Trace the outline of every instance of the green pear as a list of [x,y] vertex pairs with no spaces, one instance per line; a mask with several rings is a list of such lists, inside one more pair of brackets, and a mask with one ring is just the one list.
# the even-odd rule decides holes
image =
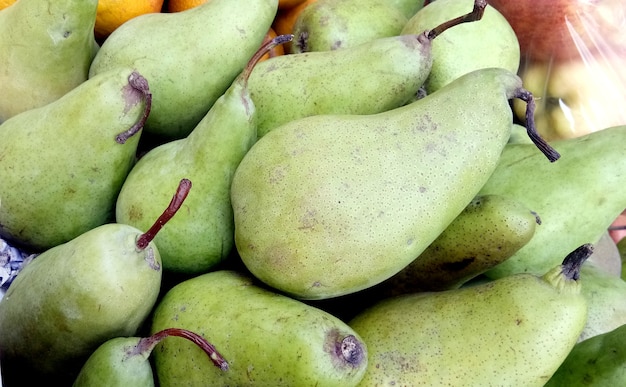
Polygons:
[[186,385],[203,386],[239,386],[248,385],[271,386],[338,386],[345,387],[357,385],[367,368],[367,350],[365,345],[355,333],[341,320],[321,310],[259,286],[252,277],[237,271],[219,270],[182,281],[169,290],[155,308],[151,328],[152,333],[168,327],[181,328],[196,332],[210,339],[229,363],[229,372],[222,372],[205,359],[199,349],[192,344],[181,340],[165,340],[158,345],[153,353],[156,372],[161,387]]
[[292,32],[295,37],[294,42],[291,46],[291,53],[315,51],[328,51],[350,47],[379,38],[399,35],[408,19],[401,10],[395,7],[386,0],[317,0],[306,7],[301,11],[293,26]]
[[39,255],[22,269],[7,291],[0,305],[0,354],[5,382],[17,382],[21,385],[38,384],[51,377],[56,381],[71,381],[75,379],[81,366],[97,347],[113,337],[134,335],[152,310],[160,291],[162,271],[158,249],[152,241],[155,235],[180,207],[190,188],[190,182],[184,179],[169,205],[148,231],[143,232],[131,226],[111,223],[94,228],[66,243],[54,247]]
[[90,77],[115,67],[128,66],[136,69],[149,80],[154,95],[154,105],[145,127],[145,132],[169,139],[176,139],[186,137],[205,115],[213,104],[228,88],[263,41],[277,12],[278,0],[212,0],[183,12],[169,13],[150,13],[131,19],[115,30],[105,41],[94,59],[89,72]]
[[155,386],[155,379],[149,357],[157,344],[168,337],[180,337],[189,340],[200,347],[217,367],[223,370],[228,370],[228,364],[212,345],[201,336],[188,330],[173,328],[168,328],[146,337],[118,337],[108,340],[98,347],[89,357],[82,367],[72,387],[100,387],[105,385],[112,387],[151,387]]
[[477,386],[497,385],[502,386],[543,386],[570,352],[584,326],[587,314],[587,304],[579,289],[585,277],[578,279],[579,267],[591,253],[592,245],[585,244],[573,251],[563,261],[540,277],[524,273],[469,287],[439,292],[414,293],[383,300],[356,316],[349,324],[368,345],[369,366],[362,381],[363,386],[384,385],[444,385]]
[[43,106],[58,99],[87,79],[89,67],[98,48],[94,37],[94,29],[98,0],[75,1],[71,0],[21,0],[0,11],[0,89],[0,123],[21,112]]
[[27,250],[39,252],[68,241],[83,233],[112,219],[116,199],[123,182],[134,163],[141,130],[150,109],[151,96],[146,79],[132,69],[118,68],[88,80],[52,103],[19,114],[4,122],[0,128],[0,196],[2,200],[0,211],[0,236]]
[[567,357],[550,379],[545,386],[550,387],[591,386],[601,387],[612,386],[620,386],[626,384],[626,345],[626,324],[611,331],[591,338],[576,344]]
[[[168,142],[152,149],[142,156],[127,176],[116,202],[116,221],[142,229],[148,226],[169,199],[171,190],[183,176],[194,181],[194,191],[190,193],[185,205],[187,210],[172,220],[167,229],[157,235],[155,242],[159,247],[165,270],[196,274],[206,272],[228,256],[234,244],[234,229],[232,208],[230,200],[230,186],[234,172],[244,155],[256,140],[256,110],[248,92],[247,83],[252,68],[265,53],[276,45],[291,40],[292,36],[282,35],[262,47],[250,61],[247,67],[223,96],[218,99],[207,114],[186,138]],[[150,202],[145,200],[146,191],[151,196]]]
[[383,283],[387,292],[394,295],[422,291],[437,291],[458,288],[468,281],[507,259],[529,241],[534,234],[536,226],[541,222],[538,215],[516,200],[501,195],[478,195],[466,207],[430,245],[413,261],[401,271]]
[[[432,69],[425,84],[426,91],[430,93],[440,88],[463,74],[477,69],[491,67],[501,67],[517,74],[520,62],[520,52],[519,43],[513,29],[505,18],[493,7],[488,4],[481,19],[474,23],[467,23],[446,33],[444,37],[433,42],[432,48],[433,62]],[[437,0],[421,8],[407,23],[400,34],[412,34],[429,29],[451,18],[461,14],[471,7],[472,0]]]
[[538,227],[532,239],[509,259],[486,272],[489,277],[498,278],[521,272],[528,272],[538,275],[557,263],[555,257],[562,256],[577,246],[588,241],[598,241],[611,224],[626,207],[626,198],[616,187],[626,186],[626,175],[621,172],[626,169],[626,160],[623,156],[626,151],[626,126],[608,128],[581,137],[550,142],[552,146],[563,156],[557,163],[547,165],[541,157],[536,157],[536,150],[532,144],[510,144],[505,147],[497,168],[480,191],[481,194],[500,194],[515,198],[541,215],[542,225]]
[[322,114],[373,114],[399,107],[413,100],[430,72],[432,62],[431,41],[449,28],[466,21],[471,21],[480,16],[479,10],[474,10],[463,18],[445,22],[432,30],[422,31],[415,35],[380,38],[341,50],[307,52],[275,57],[256,66],[249,80],[250,93],[258,111],[258,136],[262,137],[276,127],[299,118]]
[[581,267],[581,275],[584,279],[581,291],[587,300],[588,306],[588,315],[587,322],[584,329],[579,338],[579,341],[586,340],[597,335],[605,333],[614,329],[622,325],[626,324],[626,282],[619,277],[608,273],[590,261]]
[[404,15],[408,20],[425,5],[426,0],[387,0],[387,3],[400,10]]
[[[367,288],[394,275],[423,252],[470,202],[491,175],[510,136],[513,115],[508,100],[517,96],[530,97],[524,90],[519,77],[505,69],[491,68],[469,73],[435,93],[407,105],[381,113],[366,115],[319,115],[302,118],[282,125],[257,141],[244,157],[235,173],[231,189],[231,199],[234,211],[236,248],[246,267],[258,278],[269,285],[297,298],[314,299],[333,297]],[[542,144],[545,157],[553,161],[559,157]]]

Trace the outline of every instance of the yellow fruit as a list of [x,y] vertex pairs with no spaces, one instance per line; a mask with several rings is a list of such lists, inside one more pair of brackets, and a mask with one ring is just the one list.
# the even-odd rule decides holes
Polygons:
[[184,11],[205,3],[210,0],[169,0],[167,6],[167,12],[179,12]]
[[0,0],[0,10],[1,10],[11,5],[17,1],[18,0]]
[[102,39],[106,37],[122,24],[135,17],[144,14],[161,12],[164,0],[135,0],[131,1],[123,0],[99,0],[98,4],[95,28],[95,34],[98,39]]

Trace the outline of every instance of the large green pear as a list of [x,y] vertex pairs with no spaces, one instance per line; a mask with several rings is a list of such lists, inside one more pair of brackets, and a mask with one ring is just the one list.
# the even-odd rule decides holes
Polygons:
[[317,0],[306,7],[301,11],[293,27],[292,32],[295,37],[294,42],[291,46],[292,53],[315,51],[326,51],[347,48],[379,38],[399,35],[408,20],[404,13],[386,0]]
[[411,386],[415,385],[484,386],[490,385],[507,386],[543,386],[570,352],[585,324],[587,313],[587,303],[579,288],[586,278],[578,277],[580,264],[591,252],[590,245],[584,245],[572,252],[564,261],[541,276],[523,273],[469,287],[439,292],[413,293],[384,300],[357,315],[348,323],[368,345],[369,365],[362,382],[363,386],[386,385]]
[[[266,283],[297,298],[314,299],[333,297],[367,288],[392,276],[411,262],[441,233],[475,196],[495,169],[512,127],[512,112],[508,101],[523,90],[520,78],[506,69],[490,68],[470,73],[425,98],[399,108],[372,115],[316,115],[289,122],[271,131],[253,145],[238,167],[230,190],[235,219],[235,243],[242,260],[252,273]],[[534,149],[546,164],[551,165],[539,151]]]
[[576,344],[558,369],[552,376],[545,386],[550,387],[591,386],[599,387],[612,386],[620,386],[626,383],[626,342],[626,324],[613,330]]
[[[234,227],[233,212],[230,200],[230,188],[233,175],[240,161],[257,139],[256,110],[247,87],[248,78],[253,67],[266,51],[276,45],[271,42],[262,47],[227,91],[213,105],[207,114],[186,138],[167,142],[152,149],[142,156],[126,178],[116,201],[116,221],[142,229],[148,227],[170,198],[172,188],[184,177],[194,181],[194,188],[185,202],[186,210],[171,221],[167,228],[158,234],[155,242],[159,247],[165,270],[194,274],[206,272],[226,258],[234,247]],[[285,40],[292,36],[280,36],[275,41]],[[144,200],[148,192],[151,200]]]
[[[480,68],[501,67],[516,73],[520,63],[520,52],[519,43],[513,29],[505,18],[493,7],[488,4],[481,19],[473,23],[466,23],[450,30],[434,41],[432,46],[433,66],[425,85],[426,91],[430,93],[440,88],[463,74]],[[418,11],[409,20],[400,34],[411,34],[434,28],[438,24],[467,12],[472,9],[473,0],[438,0],[429,3]]]
[[557,263],[556,259],[586,241],[598,241],[611,224],[626,207],[626,196],[617,188],[626,185],[626,174],[622,173],[626,168],[626,126],[609,128],[576,138],[555,141],[550,144],[563,156],[555,164],[546,164],[542,157],[538,157],[532,144],[509,144],[505,148],[494,173],[480,190],[481,194],[501,194],[515,198],[541,215],[542,223],[531,240],[510,258],[485,273],[492,278],[504,277],[514,273],[527,272],[538,275]]
[[0,126],[0,196],[2,200],[0,211],[0,236],[27,250],[39,252],[68,241],[89,230],[113,219],[115,201],[123,182],[134,163],[142,126],[150,107],[150,93],[145,78],[131,68],[117,68],[87,80],[57,100],[42,107],[29,110],[12,117]]
[[94,29],[98,0],[21,0],[0,11],[0,79],[0,123],[17,114],[27,110],[45,105],[59,98],[87,79],[90,65],[98,47],[94,38]]
[[156,332],[168,327],[183,328],[200,334],[217,347],[230,366],[225,373],[214,366],[196,345],[182,340],[163,340],[153,351],[154,362],[159,383],[162,387],[186,385],[191,386],[335,386],[342,387],[357,386],[367,367],[367,347],[355,332],[342,321],[328,313],[260,286],[251,276],[235,271],[219,270],[192,278],[179,283],[168,290],[154,310],[151,331]]
[[66,386],[75,380],[83,363],[104,342],[116,337],[135,335],[146,319],[154,306],[161,289],[162,270],[159,252],[153,241],[155,235],[178,211],[190,189],[191,183],[182,179],[170,203],[147,231],[143,232],[131,226],[111,223],[94,228],[63,244],[54,247],[39,255],[22,269],[11,285],[0,303],[0,360],[3,371],[3,380],[9,385],[41,385],[52,380]]
[[93,76],[107,70],[120,66],[128,66],[136,69],[149,80],[154,95],[154,105],[145,127],[146,132],[170,139],[182,138],[188,135],[205,115],[213,104],[228,88],[263,41],[277,12],[278,0],[212,0],[183,12],[146,14],[132,19],[118,28],[106,39],[92,63],[89,75]]

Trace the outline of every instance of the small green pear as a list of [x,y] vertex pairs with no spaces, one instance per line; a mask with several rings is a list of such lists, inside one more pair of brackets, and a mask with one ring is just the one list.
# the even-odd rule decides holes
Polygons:
[[294,42],[291,46],[291,52],[296,53],[314,51],[328,51],[350,47],[379,38],[399,35],[408,20],[402,11],[391,4],[386,0],[317,0],[306,7],[301,11],[293,26],[292,32],[295,37]]
[[543,386],[567,356],[578,338],[585,324],[587,313],[586,299],[580,292],[579,267],[592,252],[591,244],[585,244],[576,249],[566,257],[561,265],[556,266],[540,277],[529,274],[518,274],[486,283],[447,291],[416,293],[391,298],[381,301],[358,315],[348,323],[368,345],[369,365],[362,382],[363,386],[384,385],[430,385],[485,386],[489,385],[510,386]]
[[17,114],[35,108],[43,106],[58,99],[87,80],[90,65],[98,48],[94,36],[94,29],[98,0],[21,0],[0,11],[0,78],[0,123]]
[[[223,96],[218,99],[204,118],[185,139],[174,140],[153,148],[140,158],[125,180],[116,202],[116,221],[142,229],[147,228],[169,199],[171,190],[183,176],[194,181],[194,190],[185,201],[186,210],[170,222],[167,229],[158,234],[154,243],[158,244],[165,270],[193,274],[206,272],[227,258],[234,245],[234,229],[232,208],[230,200],[230,186],[234,172],[242,158],[256,140],[256,110],[247,87],[248,78],[255,64],[272,47],[291,40],[292,35],[281,35],[261,47],[251,59],[245,69]],[[145,200],[146,192],[150,193],[151,201]]]
[[545,385],[547,387],[593,386],[597,387],[616,386],[623,386],[626,382],[626,341],[626,324],[613,330],[578,343],[573,348],[567,357]]
[[502,194],[518,200],[541,215],[542,223],[531,240],[510,258],[485,273],[493,279],[516,273],[527,272],[539,275],[557,263],[556,259],[586,241],[598,241],[611,224],[626,207],[626,198],[617,187],[626,186],[626,160],[623,156],[626,152],[626,126],[609,128],[576,138],[554,141],[549,143],[563,156],[557,163],[546,165],[541,157],[536,157],[536,151],[532,144],[508,144],[503,151],[497,167],[480,191],[481,194]]
[[191,186],[191,181],[181,180],[180,186],[169,205],[148,231],[144,232],[127,225],[109,223],[90,230],[68,242],[45,251],[24,267],[10,286],[0,304],[0,356],[4,381],[9,385],[38,385],[51,379],[65,385],[72,382],[80,371],[80,367],[97,347],[113,337],[135,335],[149,315],[159,295],[162,276],[161,259],[153,238],[181,206]]
[[105,385],[112,387],[155,387],[155,380],[149,357],[158,343],[168,337],[180,337],[189,340],[200,347],[214,364],[222,370],[228,370],[228,363],[205,338],[193,332],[187,330],[174,328],[166,328],[147,337],[118,337],[110,339],[98,347],[90,356],[82,367],[72,387],[100,387]]
[[[461,75],[480,68],[501,67],[517,74],[520,62],[520,49],[517,37],[507,20],[494,8],[483,0],[479,2],[487,5],[480,20],[474,23],[467,23],[453,29],[432,43],[433,66],[424,86],[429,94],[439,89]],[[431,28],[451,18],[461,14],[471,7],[472,0],[439,0],[429,3],[418,11],[407,23],[400,34],[414,34]]]
[[128,66],[136,69],[149,80],[154,95],[154,106],[146,125],[146,132],[169,140],[186,137],[206,114],[215,101],[224,93],[262,43],[277,12],[278,0],[212,0],[183,12],[145,14],[134,18],[125,23],[108,36],[92,62],[89,73],[89,77],[120,66]]
[[[513,118],[508,99],[520,96],[530,99],[517,75],[499,67],[469,73],[433,94],[407,105],[381,113],[366,115],[319,115],[302,118],[282,125],[257,141],[244,157],[236,171],[231,188],[231,198],[235,219],[235,241],[237,250],[248,270],[265,283],[294,297],[304,299],[322,299],[358,291],[379,283],[400,271],[427,248],[476,195],[492,173],[510,136]],[[543,151],[535,150],[547,165],[559,157],[535,136]]]
[[247,385],[270,386],[357,386],[367,367],[367,348],[358,335],[343,322],[332,315],[321,310],[262,287],[252,277],[237,271],[219,270],[191,278],[177,284],[166,292],[153,313],[151,332],[157,332],[167,327],[181,328],[196,332],[209,339],[220,351],[229,364],[229,372],[222,372],[203,357],[201,351],[194,344],[179,340],[164,340],[153,351],[155,370],[161,387],[186,385],[203,386],[240,386]]
[[422,291],[437,291],[458,288],[468,281],[507,259],[529,241],[534,234],[536,226],[541,223],[538,215],[516,200],[501,195],[478,195],[466,207],[447,227],[417,258],[401,271],[382,284],[385,291],[392,295]]
[[258,136],[261,137],[281,125],[299,118],[322,114],[374,114],[397,108],[413,100],[430,73],[432,64],[431,41],[448,29],[460,23],[473,21],[480,16],[480,9],[476,9],[462,17],[445,22],[431,30],[410,35],[379,38],[340,50],[307,52],[275,57],[256,66],[249,80],[250,93],[258,111]]
[[134,164],[141,130],[151,108],[151,94],[145,78],[132,69],[118,68],[87,80],[57,100],[42,107],[29,110],[12,117],[0,126],[0,195],[3,204],[0,210],[0,236],[18,246],[32,252],[40,252],[68,241],[89,230],[112,220],[116,199],[123,182]]

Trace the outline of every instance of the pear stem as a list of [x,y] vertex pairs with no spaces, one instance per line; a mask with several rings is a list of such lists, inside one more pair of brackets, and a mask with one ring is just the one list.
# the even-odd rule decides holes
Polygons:
[[582,264],[593,254],[594,248],[591,243],[587,243],[580,246],[566,256],[562,263],[562,272],[565,276],[567,278],[571,280],[579,280],[580,271]]
[[179,185],[168,206],[148,231],[139,236],[136,242],[136,245],[139,250],[144,250],[155,237],[164,224],[170,220],[181,207],[189,192],[192,184],[190,180],[186,179],[182,179],[179,184]]
[[482,19],[486,6],[488,5],[487,0],[475,0],[474,3],[473,10],[470,12],[464,15],[451,20],[447,21],[428,31],[427,36],[428,40],[432,40],[448,29],[457,25],[467,22],[473,22]]
[[152,100],[152,95],[149,89],[148,83],[146,79],[136,71],[133,71],[128,78],[129,85],[134,89],[142,93],[145,102],[145,106],[143,114],[139,121],[135,123],[132,127],[116,136],[116,142],[123,144],[142,129],[148,117],[151,110]]
[[292,41],[295,35],[289,34],[284,35],[280,35],[268,41],[264,42],[261,46],[248,62],[243,71],[241,75],[244,83],[244,87],[247,87],[247,82],[255,66],[264,55],[276,46]]
[[535,101],[531,92],[520,87],[515,93],[513,97],[518,98],[527,103],[527,109],[526,107],[525,117],[527,133],[531,140],[551,162],[558,160],[561,155],[542,138],[536,129],[534,117],[535,109]]
[[227,371],[229,368],[229,364],[213,345],[200,335],[186,329],[178,328],[167,328],[156,333],[148,337],[142,338],[134,348],[133,353],[140,353],[151,352],[156,346],[160,342],[167,337],[174,336],[184,338],[191,341],[202,349],[207,355],[215,366],[223,371]]

